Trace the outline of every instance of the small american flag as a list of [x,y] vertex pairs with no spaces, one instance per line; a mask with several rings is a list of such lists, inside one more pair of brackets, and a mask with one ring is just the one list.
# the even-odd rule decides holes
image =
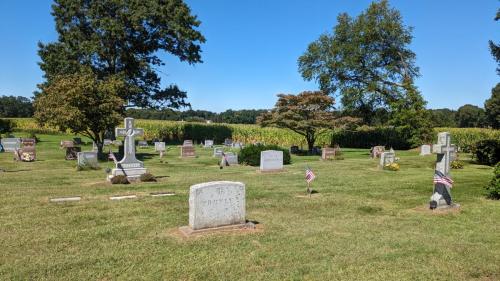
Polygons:
[[308,183],[312,182],[315,178],[316,177],[312,170],[308,167],[306,169],[305,178],[307,183]]
[[108,158],[114,161],[114,163],[117,163],[118,162],[113,152],[111,150],[110,152]]
[[445,185],[451,188],[452,188],[453,182],[454,181],[450,178],[446,176],[441,172],[436,170],[434,175],[434,179],[433,180],[434,184],[440,183]]

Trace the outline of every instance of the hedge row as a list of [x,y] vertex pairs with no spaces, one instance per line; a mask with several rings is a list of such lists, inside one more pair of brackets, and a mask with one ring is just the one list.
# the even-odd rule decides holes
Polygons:
[[[302,136],[290,130],[277,128],[262,128],[257,125],[229,124],[212,124],[154,120],[136,120],[136,126],[145,129],[145,139],[150,140],[156,139],[163,140],[169,143],[180,143],[185,139],[191,139],[198,142],[202,142],[206,139],[213,139],[217,143],[221,143],[227,138],[246,143],[253,143],[258,142],[268,144],[274,144],[287,147],[293,145],[307,147],[305,140]],[[321,146],[332,144],[338,144],[342,147],[359,148],[369,148],[375,145],[384,145],[398,149],[407,149],[411,146],[396,129],[388,127],[368,127],[364,126],[352,131],[337,131],[325,130],[317,138],[316,145]],[[500,130],[473,128],[434,128],[436,139],[438,132],[449,131],[452,136],[452,142],[460,147],[463,151],[470,152],[478,141],[486,139],[500,139]],[[17,130],[39,134],[55,134],[59,131],[54,128],[38,126],[34,120],[29,118],[13,118]]]

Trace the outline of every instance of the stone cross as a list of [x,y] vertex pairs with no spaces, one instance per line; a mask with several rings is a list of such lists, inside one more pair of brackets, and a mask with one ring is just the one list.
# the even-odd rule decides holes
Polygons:
[[[123,159],[119,163],[124,168],[135,168],[144,167],[142,162],[136,159],[135,152],[135,136],[144,136],[144,130],[139,128],[134,127],[134,118],[125,118],[125,128],[116,128],[115,132],[116,136],[125,137],[124,148],[124,155]],[[134,164],[132,165],[126,165],[128,164]]]
[[450,133],[446,132],[442,132],[438,134],[438,143],[433,145],[432,150],[433,148],[433,153],[437,153],[436,169],[442,173],[446,176],[448,176],[450,171],[450,165],[452,160],[452,155],[456,150],[456,146],[451,144],[451,137]]

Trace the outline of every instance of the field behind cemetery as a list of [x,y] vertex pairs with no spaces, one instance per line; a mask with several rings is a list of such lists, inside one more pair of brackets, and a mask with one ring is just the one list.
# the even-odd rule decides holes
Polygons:
[[[178,147],[171,147],[163,164],[152,148],[138,150],[148,169],[160,179],[157,183],[139,183],[127,185],[111,185],[105,182],[105,170],[76,172],[75,161],[64,161],[64,151],[59,149],[59,141],[73,136],[55,135],[36,135],[42,140],[37,146],[38,161],[31,163],[15,163],[11,153],[0,153],[0,168],[7,170],[0,173],[0,280],[500,280],[500,202],[485,199],[484,187],[492,176],[492,167],[471,164],[466,154],[459,155],[466,163],[464,169],[451,171],[455,184],[452,191],[455,201],[462,205],[461,213],[434,215],[425,209],[431,196],[434,156],[420,157],[416,151],[397,151],[402,169],[397,172],[376,170],[377,162],[370,159],[366,149],[343,149],[345,160],[319,161],[317,156],[293,157],[285,172],[274,174],[258,174],[255,167],[242,166],[219,169],[211,151],[197,147],[198,158],[180,160]],[[177,228],[188,223],[188,197],[190,185],[215,180],[241,181],[246,184],[247,219],[258,222],[258,232],[243,234],[217,234],[191,239],[179,238]],[[319,192],[311,198],[301,197],[305,190],[304,171],[307,164],[318,175],[312,187]],[[80,195],[84,200],[74,203],[48,203],[50,197]],[[109,195],[137,194],[139,199],[110,202]],[[146,195],[157,191],[173,191],[177,195],[168,197],[151,197]],[[112,167],[108,161],[100,166]]]

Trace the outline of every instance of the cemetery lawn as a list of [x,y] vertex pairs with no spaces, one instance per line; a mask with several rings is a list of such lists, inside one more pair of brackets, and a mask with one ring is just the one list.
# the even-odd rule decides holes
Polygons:
[[[370,160],[366,149],[343,149],[345,160],[319,161],[319,156],[292,157],[293,164],[285,166],[285,173],[259,174],[256,167],[242,166],[219,169],[210,149],[196,148],[197,159],[179,159],[179,148],[172,146],[162,164],[152,147],[137,150],[150,172],[159,177],[158,183],[139,183],[127,185],[110,185],[105,180],[105,170],[76,172],[76,161],[64,161],[64,151],[58,148],[60,140],[73,138],[65,135],[37,135],[42,140],[37,146],[38,161],[31,163],[14,163],[11,153],[0,153],[0,167],[7,171],[0,173],[0,280],[500,280],[500,202],[485,199],[484,187],[492,176],[492,167],[471,164],[466,154],[459,155],[466,163],[464,170],[452,170],[455,183],[452,193],[454,200],[462,206],[461,212],[442,215],[431,214],[426,208],[432,189],[434,155],[422,157],[415,151],[397,151],[402,169],[397,172],[376,170],[377,160]],[[218,180],[240,181],[246,184],[246,207],[248,220],[257,221],[262,231],[244,234],[218,234],[184,240],[175,235],[177,228],[188,224],[188,198],[190,184]],[[305,165],[312,168],[317,177],[311,186],[319,192],[311,198],[297,197],[305,193]],[[49,203],[48,198],[81,195],[83,201],[70,203]],[[138,199],[110,201],[109,196],[136,194]],[[149,192],[173,191],[177,196],[149,197]],[[104,162],[100,166],[112,168],[112,163]],[[82,148],[90,151],[91,144]]]

